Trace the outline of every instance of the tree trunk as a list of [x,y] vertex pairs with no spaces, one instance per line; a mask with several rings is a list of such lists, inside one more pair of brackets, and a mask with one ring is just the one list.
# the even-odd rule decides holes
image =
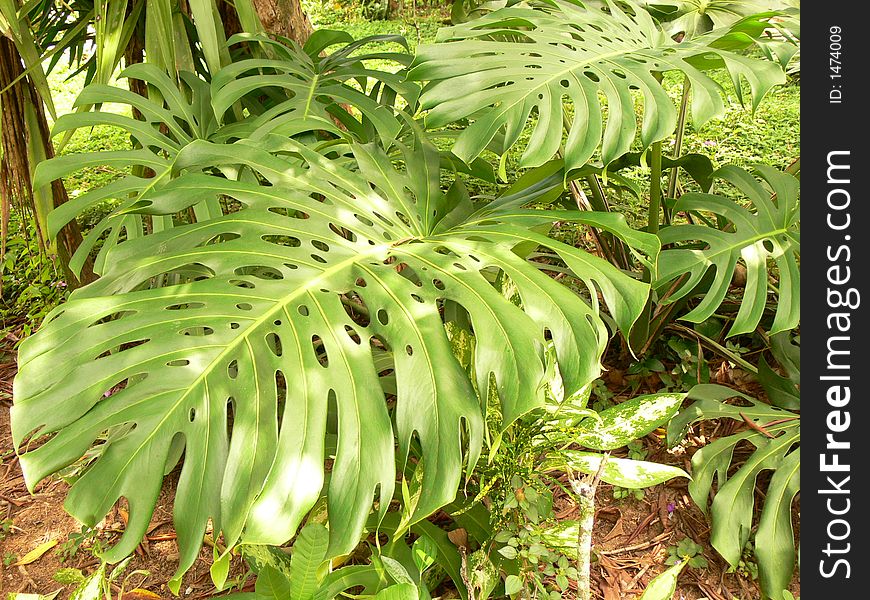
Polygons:
[[311,23],[302,8],[300,0],[253,0],[254,7],[266,32],[276,35],[286,37],[303,46],[313,31]]
[[[30,144],[41,144],[45,159],[54,158],[54,150],[47,121],[42,102],[29,77],[22,77],[24,66],[15,44],[8,38],[0,35],[0,89],[4,89],[12,82],[18,80],[2,96],[2,160],[0,166],[0,201],[5,204],[3,217],[5,234],[9,205],[14,197],[18,206],[28,206],[36,216],[31,177],[35,165],[30,164],[28,149]],[[73,288],[95,279],[90,261],[86,261],[81,273],[77,278],[69,269],[69,260],[83,240],[77,223],[74,219],[59,232],[57,239],[57,250],[58,258],[66,275],[68,285]],[[53,207],[57,207],[69,200],[62,180],[55,180],[51,185]],[[28,127],[26,113],[28,103],[33,107],[37,124],[35,131]],[[44,227],[44,223],[37,223],[38,228]]]

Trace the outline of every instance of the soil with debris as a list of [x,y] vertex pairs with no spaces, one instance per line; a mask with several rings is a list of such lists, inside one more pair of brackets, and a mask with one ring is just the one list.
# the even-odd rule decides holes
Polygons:
[[[646,490],[642,500],[633,497],[614,499],[612,486],[602,483],[598,489],[594,545],[598,559],[593,565],[594,598],[606,600],[637,599],[649,581],[666,569],[667,549],[687,537],[702,546],[707,568],[686,568],[680,577],[677,600],[753,600],[761,597],[756,580],[728,571],[728,565],[709,545],[709,527],[701,511],[690,501],[685,480],[679,479]],[[15,364],[7,341],[7,351],[0,351],[0,536],[0,600],[6,600],[8,592],[49,594],[59,589],[58,600],[66,600],[75,586],[68,580],[72,568],[87,576],[100,565],[94,554],[94,544],[109,545],[124,531],[126,513],[120,505],[99,525],[97,536],[83,536],[81,526],[62,509],[68,486],[57,478],[38,483],[32,495],[27,491],[11,439],[9,412]],[[115,581],[113,592],[118,600],[150,600],[173,597],[166,585],[177,567],[178,553],[171,517],[171,503],[178,474],[178,469],[168,476],[146,537],[125,570],[124,594],[119,598],[122,580]],[[653,433],[643,441],[648,460],[677,465],[689,471],[690,454],[709,440],[732,433],[741,424],[708,422],[695,427],[684,450],[669,453],[662,439]],[[184,576],[179,595],[186,600],[196,600],[228,594],[214,590],[209,573],[213,550],[205,545],[194,567]],[[578,510],[572,499],[554,484],[554,505],[558,519],[577,519]],[[254,585],[240,556],[232,559],[229,581],[239,582],[242,589],[251,590]],[[615,393],[625,393],[618,370],[612,369],[606,381]],[[798,597],[800,590],[797,575],[790,589]],[[726,383],[741,384],[736,376]],[[573,589],[562,597],[574,598]],[[656,382],[648,382],[653,390]]]

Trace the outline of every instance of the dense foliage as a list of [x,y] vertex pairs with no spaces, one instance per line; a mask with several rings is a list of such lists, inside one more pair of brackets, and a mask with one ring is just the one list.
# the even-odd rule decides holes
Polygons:
[[[54,134],[110,125],[128,135],[134,148],[55,157],[38,164],[33,185],[43,186],[93,165],[113,165],[125,174],[56,207],[45,223],[51,236],[95,209],[103,211],[68,263],[74,273],[91,264],[99,279],[73,292],[20,347],[12,420],[14,440],[29,487],[72,464],[82,467],[66,498],[68,512],[93,527],[123,498],[130,510],[124,537],[101,558],[121,561],[145,535],[165,474],[182,465],[173,508],[181,557],[174,586],[198,556],[208,526],[225,550],[215,552],[214,581],[222,587],[231,550],[238,547],[259,574],[256,597],[330,598],[352,587],[380,597],[425,598],[435,562],[463,595],[550,593],[533,566],[544,560],[560,590],[570,577],[588,592],[589,577],[540,547],[555,534],[508,526],[479,502],[490,491],[516,485],[511,474],[491,472],[501,451],[517,465],[545,464],[635,490],[685,474],[677,468],[603,455],[668,424],[672,444],[697,420],[721,417],[751,421],[756,429],[712,443],[693,458],[692,498],[706,510],[714,472],[719,480],[712,507],[714,547],[735,566],[752,534],[755,481],[760,470],[776,469],[755,539],[776,541],[758,552],[763,594],[779,599],[793,572],[792,500],[799,487],[799,402],[794,369],[784,379],[766,363],[756,369],[777,409],[752,399],[750,408],[731,406],[735,391],[701,386],[688,393],[695,402],[672,421],[686,395],[679,392],[640,396],[609,408],[589,406],[609,339],[643,358],[677,320],[697,325],[697,337],[730,354],[718,341],[761,330],[778,340],[799,325],[799,180],[770,166],[714,168],[706,157],[682,151],[685,131],[722,114],[728,92],[756,108],[771,89],[786,82],[785,68],[796,49],[783,12],[747,12],[703,20],[688,10],[613,1],[531,0],[470,6],[454,11],[457,23],[411,54],[403,38],[317,30],[304,45],[264,35],[245,4],[236,6],[247,32],[226,39],[200,2],[191,17],[200,45],[149,37],[154,48],[202,48],[188,70],[161,50],[120,73],[137,84],[123,90],[109,81],[124,45],[99,44],[93,80],[76,100],[77,111],[56,120]],[[369,563],[323,572],[323,560],[351,553],[375,529],[390,539],[372,551]],[[426,518],[445,506],[480,549],[467,556]],[[503,507],[535,522],[548,520],[553,500],[539,493]],[[610,209],[617,193],[642,195],[647,211],[645,228]],[[727,478],[733,448],[741,440],[756,446],[752,461]],[[644,598],[670,597],[683,563],[656,580]],[[586,230],[594,244],[579,248],[558,235],[565,222]],[[633,188],[625,172],[649,168],[649,191]],[[684,81],[678,105],[665,91],[665,76]],[[294,540],[292,559],[285,562],[267,548]],[[520,147],[519,177],[506,169],[507,156]],[[147,9],[145,19],[167,19],[162,1]],[[86,109],[113,105],[130,106],[128,115]],[[673,154],[665,157],[662,142],[674,137]],[[782,345],[773,356],[787,363]]]

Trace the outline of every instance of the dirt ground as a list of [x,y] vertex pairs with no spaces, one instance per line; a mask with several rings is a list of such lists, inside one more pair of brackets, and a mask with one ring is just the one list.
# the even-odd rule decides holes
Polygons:
[[[667,549],[687,536],[702,546],[709,566],[705,569],[686,568],[681,576],[676,600],[752,600],[760,597],[756,581],[727,572],[727,565],[709,545],[709,528],[703,516],[690,499],[684,479],[647,489],[642,500],[632,498],[614,499],[611,485],[600,485],[594,543],[599,559],[592,567],[596,598],[606,600],[637,599],[648,582],[666,568]],[[62,569],[77,568],[87,575],[100,565],[87,539],[72,557],[63,557],[61,550],[71,534],[81,533],[81,526],[62,509],[67,487],[59,478],[39,483],[32,495],[27,492],[11,440],[9,413],[15,368],[12,353],[0,351],[0,520],[8,531],[0,530],[0,600],[6,600],[7,593],[50,593],[60,589],[59,600],[68,598],[75,585],[62,583]],[[145,589],[118,598],[119,588],[114,589],[117,600],[137,600],[174,597],[165,585],[177,567],[178,553],[171,521],[171,504],[177,472],[168,476],[145,541],[139,546],[126,572],[143,571],[131,576],[125,589]],[[205,546],[196,564],[184,577],[180,594],[183,599],[196,600],[218,596],[210,580],[211,549]],[[668,453],[661,440],[652,435],[644,441],[649,460],[668,462],[689,470],[689,456]],[[100,526],[99,542],[107,546],[123,532],[125,512],[115,509]],[[576,519],[578,507],[557,487],[555,498],[557,518]],[[58,543],[38,558],[24,565],[14,565],[34,549],[52,540]],[[229,580],[243,577],[246,570],[241,558],[233,557]],[[797,577],[791,589],[799,596]],[[244,589],[253,588],[250,580]]]

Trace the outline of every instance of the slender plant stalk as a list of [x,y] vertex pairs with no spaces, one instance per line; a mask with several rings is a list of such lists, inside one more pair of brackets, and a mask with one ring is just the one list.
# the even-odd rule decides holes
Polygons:
[[[662,174],[662,146],[661,141],[653,143],[650,150],[650,157],[651,177],[648,228],[649,233],[657,234],[659,229],[662,198],[661,178]],[[660,84],[663,78],[662,73],[654,73],[655,78]]]
[[709,337],[688,327],[674,323],[673,322],[670,327],[677,331],[694,337],[716,353],[722,356],[741,367],[750,373],[757,375],[759,370],[755,366]]
[[602,457],[595,475],[571,480],[571,486],[577,497],[580,513],[577,544],[578,549],[577,568],[578,573],[577,600],[592,600],[590,571],[592,548],[592,537],[595,513],[595,495],[606,463],[609,457],[609,453],[605,453]]
[[609,212],[610,208],[601,186],[601,184],[597,176],[593,174],[586,177],[586,180],[589,186],[593,199],[592,206],[594,210]]
[[[592,197],[590,198],[584,193],[580,184],[575,181],[569,182],[569,189],[577,204],[579,210],[593,210],[605,212],[610,212],[610,208],[601,185],[597,177],[593,174],[586,177]],[[630,266],[628,254],[622,241],[609,233],[598,230],[590,226],[590,230],[600,254],[609,262],[620,268],[628,270]],[[565,110],[564,109],[562,115],[564,132],[568,133],[570,129],[570,124]],[[559,155],[564,157],[564,149],[560,147]]]
[[[690,81],[687,76],[684,80],[675,139],[673,157],[675,159],[679,159],[682,153],[682,148],[686,123],[687,123],[688,107],[691,85]],[[679,176],[679,167],[674,166],[671,171],[669,176],[667,198],[676,198],[676,194]],[[665,205],[664,215],[665,223],[669,225],[671,218],[670,212]]]
[[660,226],[660,216],[662,201],[662,188],[661,184],[662,168],[662,144],[660,141],[652,144],[650,152],[651,156],[650,161],[651,172],[648,232],[653,234],[657,234]]
[[[606,234],[612,257],[610,261],[618,267],[625,270],[631,270],[631,265],[629,255],[624,243],[618,238],[610,234]],[[595,210],[599,210],[605,212],[612,212],[605,194],[600,179],[593,174],[586,177],[592,196],[592,205]]]

